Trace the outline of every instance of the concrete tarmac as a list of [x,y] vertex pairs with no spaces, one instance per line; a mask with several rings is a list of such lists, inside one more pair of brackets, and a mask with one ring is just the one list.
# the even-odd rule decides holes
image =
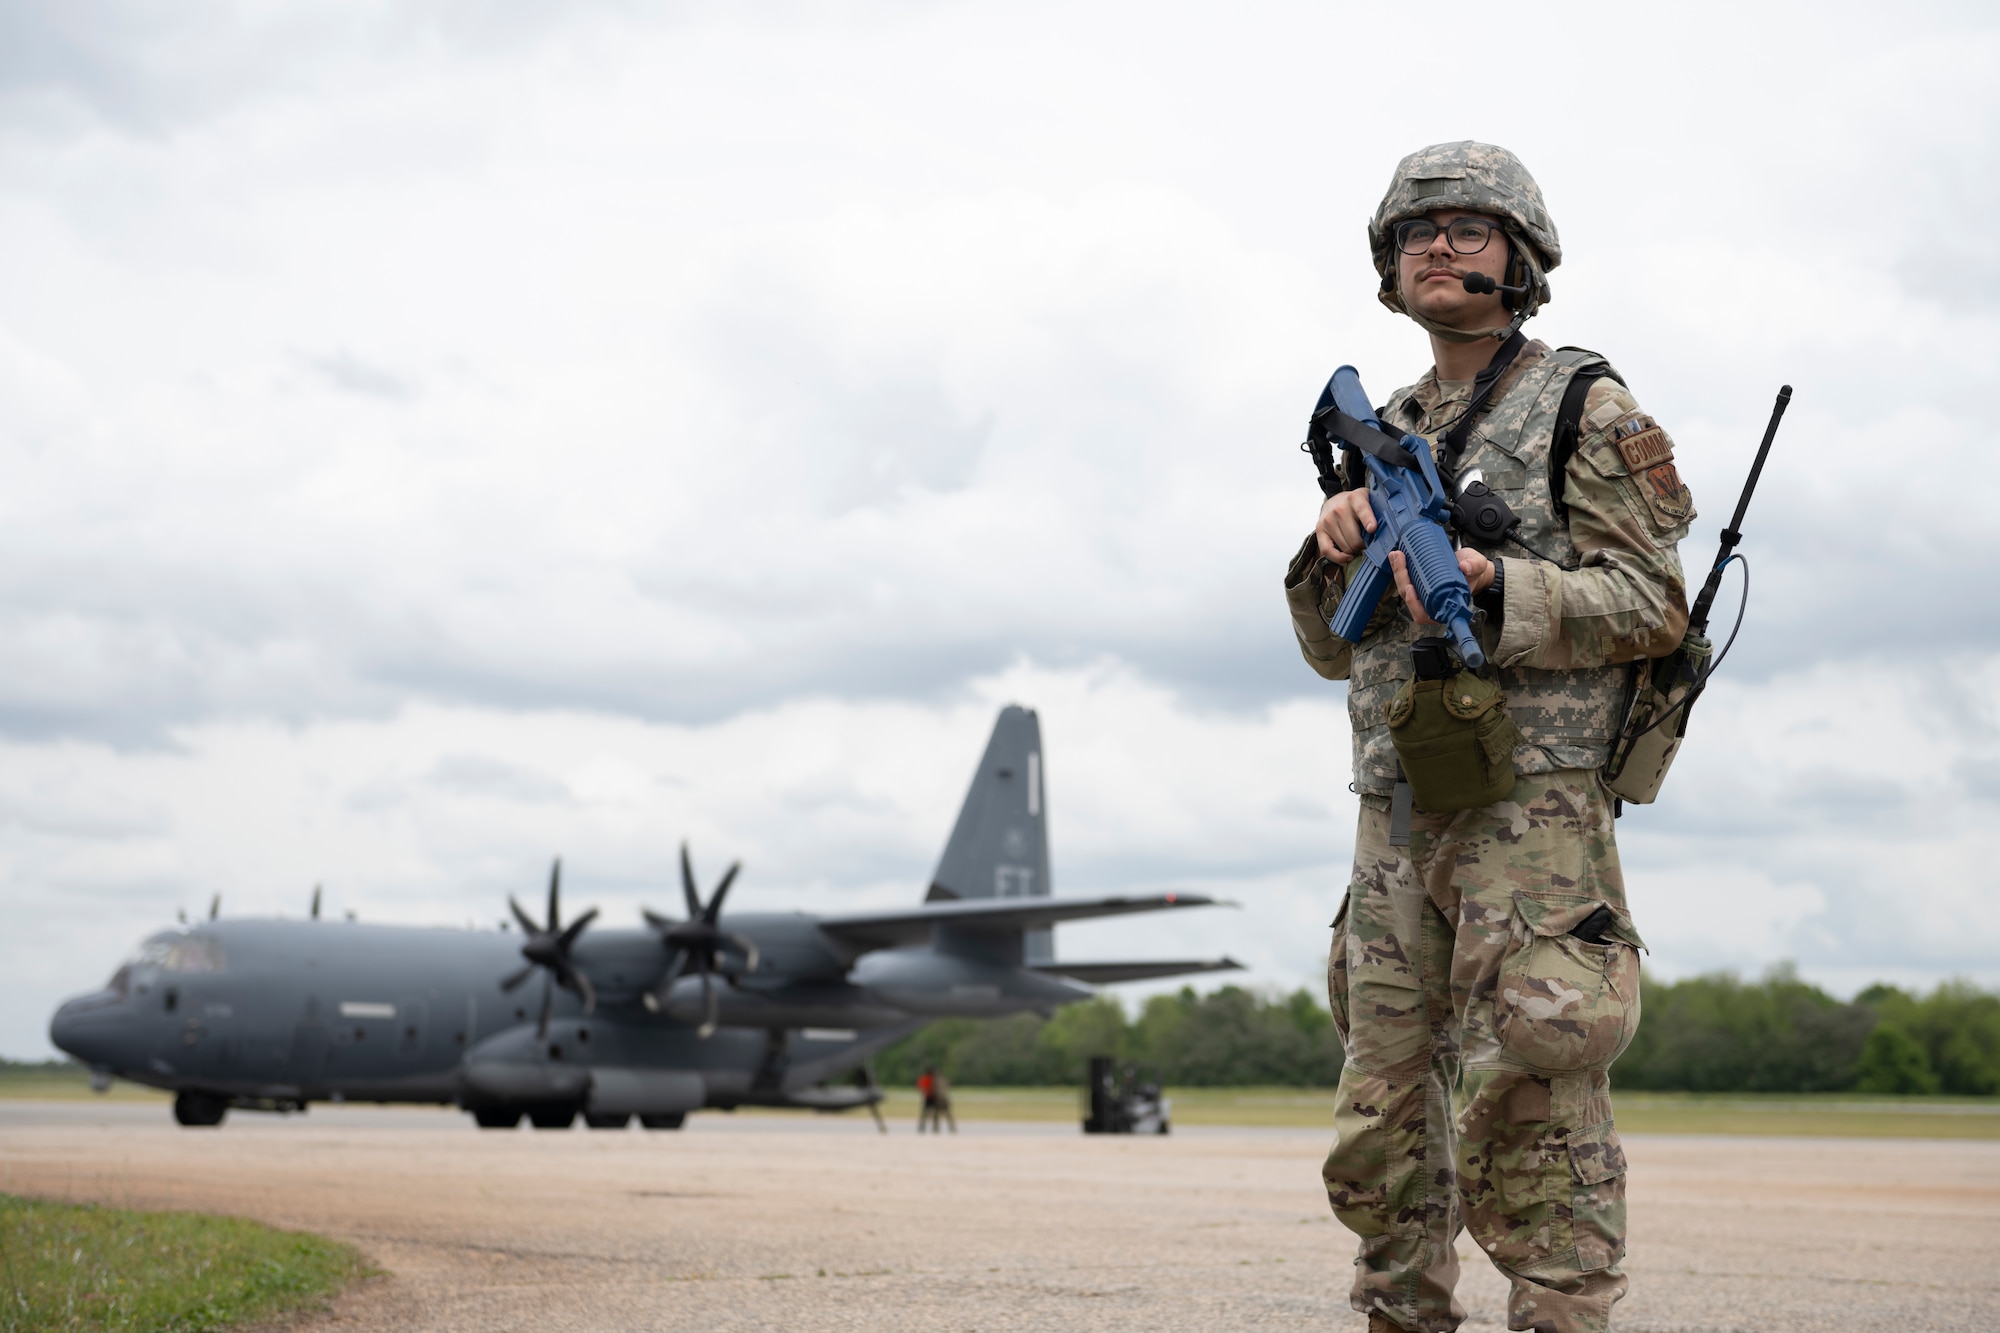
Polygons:
[[[698,1114],[683,1132],[480,1132],[454,1111],[336,1107],[286,1119],[234,1113],[221,1131],[177,1129],[161,1104],[0,1102],[0,1190],[142,1208],[181,1207],[237,1214],[352,1241],[389,1273],[297,1325],[310,1330],[716,1329],[883,1330],[1362,1328],[1344,1301],[1353,1241],[1329,1218],[1316,1170],[1329,1136],[1321,1131],[1197,1129],[1162,1138],[1087,1138],[1068,1125],[966,1124],[957,1136],[917,1138],[906,1123],[879,1137],[868,1119]],[[1985,1142],[1631,1136],[1631,1291],[1614,1324],[1625,1333],[1909,1333],[2000,1328],[2000,1144]],[[1504,1329],[1503,1283],[1463,1239],[1468,1331]]]

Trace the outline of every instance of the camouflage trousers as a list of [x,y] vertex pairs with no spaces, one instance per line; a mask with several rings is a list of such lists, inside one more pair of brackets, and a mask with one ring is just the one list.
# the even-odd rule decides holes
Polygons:
[[[1626,909],[1609,800],[1594,771],[1566,771],[1520,778],[1506,801],[1456,814],[1415,814],[1407,849],[1390,846],[1387,801],[1363,800],[1352,883],[1334,924],[1328,992],[1346,1052],[1335,1119],[1336,1139],[1322,1172],[1333,1211],[1360,1239],[1351,1304],[1417,1333],[1449,1333],[1466,1317],[1455,1295],[1458,1236],[1463,1228],[1511,1283],[1508,1328],[1556,1333],[1602,1333],[1628,1282],[1623,1274],[1625,1161],[1612,1121],[1607,1069],[1630,1041],[1639,1020],[1639,939]],[[1597,914],[1584,934],[1607,936],[1600,944],[1569,934]]]

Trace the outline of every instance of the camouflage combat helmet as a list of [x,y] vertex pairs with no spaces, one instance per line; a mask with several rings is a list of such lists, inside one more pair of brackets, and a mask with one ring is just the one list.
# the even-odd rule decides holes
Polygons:
[[[1382,282],[1378,298],[1392,310],[1408,315],[1428,330],[1455,341],[1507,336],[1551,297],[1546,274],[1561,262],[1561,244],[1536,182],[1518,158],[1504,148],[1468,140],[1427,146],[1403,158],[1367,230],[1371,253]],[[1461,208],[1502,218],[1516,258],[1505,281],[1530,287],[1524,299],[1507,301],[1516,312],[1512,323],[1504,328],[1470,333],[1441,327],[1407,309],[1397,289],[1397,253],[1390,235],[1396,223],[1441,208]]]

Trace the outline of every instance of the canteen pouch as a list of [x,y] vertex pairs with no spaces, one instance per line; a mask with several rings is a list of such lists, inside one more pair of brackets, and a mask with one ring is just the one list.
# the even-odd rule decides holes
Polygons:
[[1512,756],[1523,737],[1508,713],[1505,691],[1465,669],[1443,678],[1425,679],[1420,676],[1407,682],[1390,703],[1387,719],[1391,737],[1417,809],[1437,813],[1476,808],[1504,799],[1516,782]]
[[1615,796],[1631,804],[1648,804],[1655,801],[1682,741],[1697,684],[1708,667],[1714,646],[1706,637],[1691,631],[1673,654],[1652,664],[1652,670],[1639,678],[1626,723],[1603,771],[1604,786]]

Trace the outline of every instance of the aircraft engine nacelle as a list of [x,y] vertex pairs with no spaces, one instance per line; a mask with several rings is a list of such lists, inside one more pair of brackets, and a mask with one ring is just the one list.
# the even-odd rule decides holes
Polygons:
[[[849,985],[790,986],[770,991],[737,987],[718,978],[713,981],[718,993],[718,1023],[722,1027],[773,1028],[829,1028],[870,1029],[890,1026],[906,1021],[908,1015]],[[673,1019],[690,1024],[701,1024],[707,1011],[700,977],[684,977],[674,983],[661,1010]]]
[[1089,998],[1094,992],[1065,980],[1008,964],[943,953],[923,947],[879,951],[862,957],[848,975],[849,982],[881,1000],[911,1014],[941,1017],[989,1017],[1057,1006]]

